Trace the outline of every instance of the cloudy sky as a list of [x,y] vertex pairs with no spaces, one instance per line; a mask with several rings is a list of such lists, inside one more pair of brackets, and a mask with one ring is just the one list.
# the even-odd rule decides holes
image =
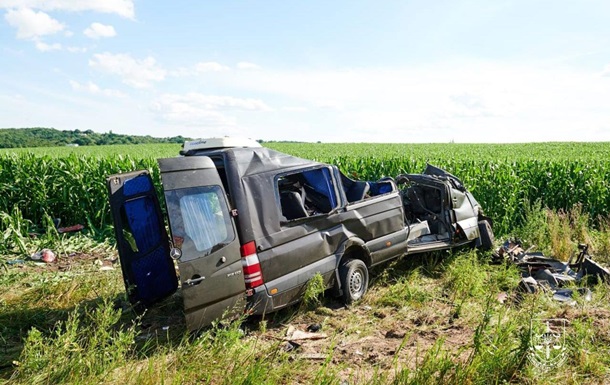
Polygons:
[[239,134],[256,139],[337,142],[450,142],[610,141],[610,4],[607,0],[447,1],[438,0],[404,1],[279,1],[35,0],[0,0],[0,127],[49,127],[142,135],[207,137]]

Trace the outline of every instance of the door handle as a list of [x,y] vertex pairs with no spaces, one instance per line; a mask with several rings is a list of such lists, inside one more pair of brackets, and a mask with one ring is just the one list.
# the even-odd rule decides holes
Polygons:
[[205,277],[201,277],[193,276],[193,277],[188,279],[183,283],[190,286],[191,286],[199,283],[204,280],[205,280]]

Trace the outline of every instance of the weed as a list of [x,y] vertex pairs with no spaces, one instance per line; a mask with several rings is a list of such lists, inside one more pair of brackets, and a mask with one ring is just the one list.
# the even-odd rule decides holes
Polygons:
[[137,334],[134,325],[122,329],[118,323],[121,317],[121,310],[115,310],[111,302],[105,299],[99,307],[76,309],[70,313],[67,320],[56,324],[53,332],[49,335],[44,334],[41,330],[34,328],[28,333],[19,361],[19,365],[14,378],[34,384],[41,383],[53,383],[70,382],[87,377],[96,377],[119,365],[133,354],[132,348]]
[[445,288],[449,295],[452,301],[462,301],[470,297],[478,295],[485,292],[485,283],[487,276],[485,269],[480,264],[476,252],[472,251],[471,252],[458,254],[448,265],[443,279]]
[[546,252],[550,252],[549,235],[549,230],[547,209],[543,207],[541,201],[537,199],[534,203],[524,202],[524,222],[522,226],[516,228],[515,232],[517,237],[529,245],[536,245],[538,249]]
[[606,218],[598,218],[598,221],[600,224],[599,230],[592,232],[592,245],[596,255],[597,260],[600,262],[609,263],[610,261],[610,219]]
[[326,289],[322,275],[320,273],[316,273],[307,283],[305,289],[302,301],[302,307],[306,309],[312,309],[321,305],[322,303],[319,297],[323,296],[325,289]]
[[424,281],[421,277],[418,269],[414,269],[409,272],[392,283],[388,287],[376,302],[381,306],[390,306],[399,309],[405,307],[420,308],[433,298],[433,293],[425,287]]

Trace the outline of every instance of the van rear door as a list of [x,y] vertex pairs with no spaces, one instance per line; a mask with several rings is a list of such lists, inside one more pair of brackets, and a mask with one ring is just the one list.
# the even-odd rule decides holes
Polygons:
[[173,261],[170,257],[170,248],[166,231],[158,200],[151,177],[147,171],[137,171],[128,173],[109,176],[107,182],[111,211],[113,218],[118,251],[120,256],[124,281],[129,300],[133,303],[147,306],[168,296],[176,291],[178,284],[176,272]]
[[243,313],[245,306],[245,285],[242,267],[240,244],[235,225],[234,216],[236,212],[229,207],[226,194],[218,172],[212,160],[204,156],[194,156],[162,159],[158,160],[161,172],[174,249],[180,249],[179,267],[187,326],[191,331],[206,325],[219,318]]

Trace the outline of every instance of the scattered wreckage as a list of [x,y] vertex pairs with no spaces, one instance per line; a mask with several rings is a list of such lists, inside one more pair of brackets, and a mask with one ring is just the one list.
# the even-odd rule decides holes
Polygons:
[[580,251],[575,260],[572,256],[568,262],[545,256],[542,252],[533,252],[534,246],[524,249],[519,239],[512,240],[510,239],[497,249],[493,256],[496,261],[504,260],[517,266],[521,273],[521,281],[519,285],[519,291],[527,293],[534,293],[540,290],[552,293],[555,300],[571,304],[575,304],[575,293],[586,300],[591,300],[591,291],[585,287],[564,287],[590,281],[610,283],[610,271],[593,260],[589,254],[587,244],[579,244],[578,248]]

